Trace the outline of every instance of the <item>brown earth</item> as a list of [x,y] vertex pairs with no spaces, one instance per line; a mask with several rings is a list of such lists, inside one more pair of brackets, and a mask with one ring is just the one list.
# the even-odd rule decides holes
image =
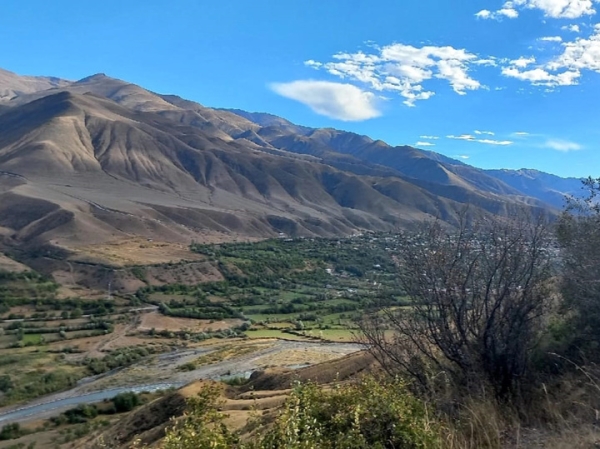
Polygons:
[[0,271],[19,272],[28,271],[29,269],[28,267],[0,253]]
[[189,246],[182,243],[162,242],[134,237],[130,238],[116,240],[112,242],[78,247],[72,250],[74,254],[71,257],[72,260],[95,260],[104,261],[112,265],[118,266],[137,265],[149,265],[185,261],[194,261],[202,259],[202,256],[190,251]]
[[220,331],[237,327],[244,323],[239,319],[228,319],[220,321],[204,320],[200,320],[188,318],[181,318],[164,316],[157,312],[150,312],[142,315],[140,323],[136,330],[146,332],[152,329],[159,331],[165,330],[175,332],[188,330],[194,332]]
[[115,294],[134,294],[138,289],[147,285],[157,286],[174,283],[189,285],[222,280],[223,276],[213,262],[205,260],[188,250],[189,258],[198,259],[189,262],[173,263],[164,263],[159,265],[131,266],[120,266],[88,261],[74,260],[67,257],[63,259],[47,257],[27,257],[25,261],[29,267],[43,274],[51,276],[61,285],[61,296],[66,297],[73,293],[77,296],[93,298],[107,297],[110,285],[110,291]]

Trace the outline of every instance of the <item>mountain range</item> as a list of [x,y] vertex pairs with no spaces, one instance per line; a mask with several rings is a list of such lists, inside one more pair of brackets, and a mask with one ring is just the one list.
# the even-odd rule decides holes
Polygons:
[[407,227],[434,216],[455,225],[458,212],[467,204],[474,213],[506,215],[516,206],[558,213],[566,195],[578,193],[580,179],[559,177],[533,170],[482,170],[436,153],[407,146],[391,146],[382,141],[342,130],[299,126],[271,114],[212,108],[176,96],[159,94],[100,73],[74,82],[51,77],[20,76],[0,69],[0,237],[3,247],[36,247],[49,244],[67,250],[137,237],[155,241],[187,243],[217,235],[223,238],[261,238],[283,234],[291,236],[325,236],[346,235],[367,230],[383,231]]

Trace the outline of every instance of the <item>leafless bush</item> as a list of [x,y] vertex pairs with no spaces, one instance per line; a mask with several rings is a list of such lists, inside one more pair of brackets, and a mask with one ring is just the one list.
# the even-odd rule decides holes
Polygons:
[[408,373],[427,388],[432,388],[435,379],[444,379],[456,386],[465,387],[473,392],[491,388],[497,397],[505,398],[517,392],[519,382],[527,373],[530,355],[541,325],[548,298],[547,285],[551,275],[547,221],[543,218],[519,213],[510,219],[482,219],[468,226],[464,213],[458,230],[449,230],[438,222],[425,223],[420,232],[403,234],[397,256],[399,282],[414,305],[406,309],[383,307],[360,323],[362,334],[375,356],[387,371]]

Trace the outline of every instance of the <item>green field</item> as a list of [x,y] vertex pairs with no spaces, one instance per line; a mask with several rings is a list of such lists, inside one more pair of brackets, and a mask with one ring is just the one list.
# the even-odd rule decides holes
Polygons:
[[[406,300],[396,281],[396,267],[392,257],[394,236],[386,234],[370,234],[352,238],[326,239],[275,239],[252,243],[235,243],[211,245],[192,244],[192,250],[216,261],[225,280],[189,286],[179,284],[156,287],[145,287],[138,292],[139,299],[161,305],[162,313],[198,318],[215,312],[216,301],[228,316],[246,319],[267,328],[245,332],[251,338],[268,337],[291,338],[277,329],[283,327],[313,332],[313,337],[336,341],[352,341],[355,327],[354,320],[373,305],[384,303],[392,307],[405,306]],[[276,328],[268,329],[272,323],[277,323]]]

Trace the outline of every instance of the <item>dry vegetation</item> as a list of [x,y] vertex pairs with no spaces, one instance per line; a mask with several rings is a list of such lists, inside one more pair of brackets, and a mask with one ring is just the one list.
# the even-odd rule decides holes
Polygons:
[[146,265],[161,264],[171,262],[189,261],[200,260],[200,256],[189,252],[188,245],[181,243],[162,242],[136,237],[124,239],[116,240],[109,243],[98,244],[86,246],[81,246],[74,249],[71,257],[75,260],[94,260],[103,261],[110,264],[118,266],[135,265]]
[[237,319],[231,319],[215,321],[216,320],[203,320],[165,316],[155,312],[151,312],[142,315],[140,325],[136,328],[143,333],[153,329],[158,332],[165,330],[172,332],[188,331],[189,332],[201,332],[220,331],[239,327],[243,322],[243,320]]

